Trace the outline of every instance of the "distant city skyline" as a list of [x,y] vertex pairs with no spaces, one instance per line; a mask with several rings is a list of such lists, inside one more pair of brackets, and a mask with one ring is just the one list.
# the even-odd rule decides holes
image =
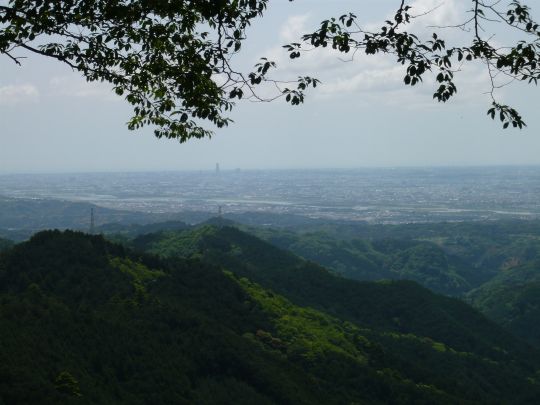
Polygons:
[[0,176],[0,198],[51,199],[90,203],[106,208],[160,214],[172,214],[180,212],[198,212],[236,214],[246,212],[301,215],[316,218],[344,220],[357,220],[380,223],[395,223],[516,218],[527,219],[540,218],[540,167],[498,167],[441,168],[407,168],[319,170],[237,170],[222,171],[218,177],[214,171],[123,173],[85,173]]

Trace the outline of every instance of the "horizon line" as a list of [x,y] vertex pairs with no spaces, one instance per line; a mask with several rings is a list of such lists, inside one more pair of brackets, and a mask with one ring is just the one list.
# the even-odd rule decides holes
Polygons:
[[[250,167],[246,168],[238,167],[224,168],[220,162],[220,168],[219,173],[256,172],[303,171],[343,171],[366,170],[380,170],[445,169],[469,169],[492,168],[533,168],[540,167],[540,163],[528,164],[474,164],[452,165],[447,164],[443,165],[385,165],[338,167],[279,167],[257,168]],[[175,169],[130,169],[108,170],[73,170],[57,171],[53,170],[25,171],[0,171],[0,176],[25,175],[73,175],[96,174],[139,174],[162,173],[216,173],[215,166],[211,168]]]

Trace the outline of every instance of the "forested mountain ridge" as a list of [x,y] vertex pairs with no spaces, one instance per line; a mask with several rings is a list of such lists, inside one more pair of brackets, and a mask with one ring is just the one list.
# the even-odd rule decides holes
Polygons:
[[501,271],[540,257],[540,221],[510,221],[408,224],[396,225],[334,224],[292,229],[249,227],[248,231],[284,249],[289,250],[307,259],[312,260],[349,278],[360,280],[375,280],[384,278],[413,280],[434,291],[450,295],[462,295],[490,280]]
[[75,233],[46,232],[0,256],[0,279],[2,351],[0,397],[5,403],[166,403],[256,403],[338,403],[311,383],[310,376],[293,364],[288,364],[277,352],[266,350],[258,341],[241,336],[248,331],[255,333],[258,329],[273,330],[257,308],[244,304],[249,298],[236,283],[219,270],[194,261],[178,261],[167,264],[147,258],[141,262],[129,257],[122,247],[105,242],[101,237],[90,237]]
[[298,305],[311,306],[347,320],[371,327],[428,337],[444,343],[458,351],[481,351],[483,355],[498,358],[502,352],[523,352],[523,347],[513,344],[513,337],[459,300],[437,295],[409,281],[400,281],[377,283],[348,280],[333,274],[315,263],[303,260],[293,254],[275,247],[254,236],[232,227],[203,226],[192,230],[144,235],[132,241],[135,248],[169,257],[179,256],[200,258],[206,262],[222,266],[286,297]]
[[501,272],[491,280],[480,287],[468,293],[466,297],[467,301],[480,310],[489,317],[537,347],[540,346],[540,260],[534,260],[524,264],[509,268]]
[[[534,352],[523,357],[504,336],[495,339],[500,346],[499,358],[485,356],[482,350],[464,352],[435,339],[348,321],[293,302],[245,277],[246,272],[224,263],[218,267],[197,246],[191,259],[163,259],[129,251],[100,237],[68,232],[53,231],[37,234],[30,240],[0,254],[0,336],[3,343],[0,365],[0,399],[6,403],[262,403],[296,404],[387,403],[529,403],[540,394]],[[209,250],[221,242],[219,231],[231,232],[229,228],[205,227],[199,230],[201,238],[208,232],[218,232],[207,244]],[[236,244],[236,260],[246,259],[246,269],[253,265],[250,247]],[[282,264],[298,260],[294,255],[279,257],[276,250],[260,251],[261,262],[272,256]],[[365,283],[383,288],[385,293],[393,292],[382,285]],[[401,288],[411,283],[392,283]],[[234,273],[222,272],[224,266]]]
[[295,253],[302,257],[320,264],[347,278],[358,280],[404,279],[415,281],[434,291],[450,295],[458,295],[470,289],[472,284],[458,272],[460,269],[440,246],[430,241],[423,241],[400,239],[384,239],[372,241],[365,239],[341,240],[330,237],[323,233],[312,233],[303,235],[291,234],[280,237],[279,231],[262,230],[255,230],[254,233],[261,236],[277,246]]
[[[384,226],[355,226],[359,233],[353,234],[351,226],[344,226],[340,235],[332,226],[308,231],[296,230],[250,228],[249,231],[278,246],[321,264],[345,277],[358,280],[399,279],[413,280],[434,291],[462,297],[490,318],[540,348],[540,315],[538,299],[538,282],[540,278],[540,226],[538,221],[513,221],[465,223],[415,224]],[[372,229],[372,234],[363,233],[366,228]]]

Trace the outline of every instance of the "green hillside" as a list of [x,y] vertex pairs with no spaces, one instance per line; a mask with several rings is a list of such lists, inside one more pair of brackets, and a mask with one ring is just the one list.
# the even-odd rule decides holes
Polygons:
[[[461,296],[488,317],[540,348],[540,306],[539,299],[540,227],[538,221],[497,221],[497,222],[422,224],[387,226],[375,226],[357,225],[358,234],[366,238],[355,238],[350,225],[328,225],[325,230],[312,231],[250,228],[250,231],[276,245],[322,265],[345,277],[358,280],[399,279],[413,280],[434,291],[449,295]],[[372,233],[368,234],[366,229],[370,229]],[[393,232],[394,238],[388,237]]]
[[338,239],[323,232],[307,233],[296,233],[289,231],[264,229],[249,229],[255,234],[277,246],[290,251],[302,257],[320,264],[347,278],[358,280],[405,279],[415,281],[434,291],[450,295],[459,295],[471,289],[470,282],[458,273],[464,266],[457,265],[455,258],[448,255],[442,247],[432,241],[404,239],[382,239],[378,240],[360,239]]
[[3,349],[0,355],[0,397],[3,403],[83,403],[167,404],[186,403],[229,403],[239,397],[241,403],[315,403],[329,399],[311,383],[306,373],[242,335],[248,331],[270,328],[264,318],[255,310],[247,312],[244,308],[247,295],[220,271],[197,262],[183,261],[167,264],[148,259],[141,262],[127,255],[121,247],[107,243],[101,238],[72,233],[47,232],[36,235],[30,242],[18,246],[0,257],[1,300],[0,335]]
[[339,224],[329,224],[307,228],[297,227],[287,229],[249,228],[248,231],[283,249],[288,250],[304,258],[318,263],[348,278],[359,280],[404,279],[412,280],[436,292],[454,296],[460,296],[490,280],[502,270],[529,262],[540,257],[540,225],[538,221],[498,221],[490,222],[439,223],[393,225]]
[[461,301],[434,294],[413,282],[401,281],[379,283],[361,282],[344,279],[311,262],[306,261],[235,228],[206,226],[190,231],[146,235],[136,239],[133,244],[139,249],[167,256],[197,256],[209,263],[222,266],[286,297],[298,305],[310,306],[363,326],[390,331],[427,337],[443,343],[459,351],[480,353],[496,360],[508,360],[507,355],[512,354],[519,356],[527,353],[527,349],[514,341],[512,336]]
[[[300,404],[393,403],[397,404],[464,403],[531,403],[539,394],[536,353],[531,351],[525,356],[514,347],[522,345],[464,305],[455,311],[455,300],[439,297],[411,283],[371,284],[344,280],[235,229],[208,227],[197,230],[190,240],[185,233],[182,248],[193,253],[191,258],[160,258],[131,252],[100,237],[71,232],[47,231],[0,254],[0,383],[0,403],[81,404],[125,403],[194,404]],[[400,327],[384,327],[386,320],[363,322],[335,316],[344,308],[333,292],[336,310],[321,311],[331,300],[323,300],[315,308],[300,304],[292,298],[306,272],[290,273],[289,264],[300,263],[347,284],[339,284],[346,294],[347,285],[363,285],[355,294],[374,288],[373,296],[361,298],[366,303],[376,296],[401,294],[401,298],[381,299],[369,308],[381,307],[373,319],[383,317],[389,303],[403,300],[409,289],[439,308],[469,328],[472,320],[480,326],[462,337],[471,340],[469,351],[458,348],[458,339],[438,340],[425,334],[400,331],[409,320],[402,317]],[[303,280],[304,302],[315,298],[316,278]],[[258,282],[246,278],[247,273],[258,274],[255,262],[265,263],[267,275]],[[289,274],[289,299],[278,292],[284,275]],[[269,274],[271,256],[280,270]],[[350,314],[365,312],[353,302]],[[223,261],[219,266],[210,263],[220,255]],[[278,288],[271,290],[264,285],[269,280]],[[244,269],[228,265],[244,262]],[[485,331],[493,336],[474,336]],[[430,313],[424,307],[417,312]],[[159,246],[158,238],[150,242]],[[183,232],[161,234],[171,236]]]
[[470,292],[467,296],[467,300],[487,316],[512,331],[532,344],[540,348],[540,262],[535,261],[500,272],[497,276],[477,289]]

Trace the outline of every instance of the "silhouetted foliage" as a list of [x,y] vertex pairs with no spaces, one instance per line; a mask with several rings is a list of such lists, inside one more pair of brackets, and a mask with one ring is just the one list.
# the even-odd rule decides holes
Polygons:
[[[209,136],[213,133],[201,124],[207,121],[220,129],[231,121],[227,115],[237,99],[248,98],[266,101],[281,97],[294,106],[302,103],[308,87],[316,87],[319,82],[315,77],[303,76],[294,79],[292,85],[272,79],[271,72],[277,65],[272,61],[262,57],[251,72],[242,71],[235,66],[235,55],[240,52],[249,26],[262,16],[269,0],[201,1],[74,1],[8,0],[0,5],[0,53],[20,65],[21,59],[20,50],[55,59],[79,72],[89,81],[105,81],[112,85],[115,92],[133,106],[134,114],[128,124],[130,130],[151,124],[157,137],[177,138],[181,141]],[[361,51],[368,55],[386,53],[395,55],[397,64],[406,66],[405,84],[413,86],[420,83],[427,74],[432,75],[437,87],[432,97],[444,103],[458,91],[453,76],[458,73],[460,64],[478,61],[485,63],[492,82],[493,103],[487,114],[501,120],[504,128],[510,126],[522,128],[525,124],[519,113],[513,108],[498,101],[493,95],[498,72],[513,79],[535,84],[540,77],[539,26],[532,17],[528,5],[515,0],[505,7],[498,3],[471,0],[470,16],[465,16],[463,23],[453,28],[471,32],[470,44],[450,45],[442,38],[440,26],[428,40],[406,31],[416,12],[405,1],[397,2],[395,15],[374,32],[362,29],[356,15],[351,13],[323,21],[318,29],[285,47],[293,60],[301,57],[304,52],[317,47],[329,47],[349,55]],[[507,35],[511,38],[509,46],[498,46],[484,27],[495,19],[523,36],[513,43],[514,32]],[[276,93],[266,98],[259,96],[256,89],[261,83],[271,83]]]

